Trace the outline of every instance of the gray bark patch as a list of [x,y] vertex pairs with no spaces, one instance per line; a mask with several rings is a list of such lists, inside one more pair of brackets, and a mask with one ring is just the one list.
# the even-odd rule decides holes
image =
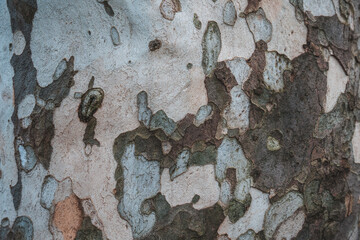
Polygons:
[[224,23],[230,26],[234,26],[237,18],[237,14],[235,6],[232,0],[228,0],[225,4],[223,11],[223,19]]
[[216,22],[212,21],[209,21],[202,40],[202,65],[205,75],[209,75],[216,66],[217,60],[220,53],[221,47],[221,35],[220,30]]

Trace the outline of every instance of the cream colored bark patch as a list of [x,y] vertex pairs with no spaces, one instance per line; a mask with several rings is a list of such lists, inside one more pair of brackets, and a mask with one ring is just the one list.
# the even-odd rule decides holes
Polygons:
[[[132,1],[112,1],[111,5],[115,12],[113,17],[108,16],[101,5],[94,0],[84,6],[82,1],[68,1],[38,2],[38,10],[35,14],[31,45],[33,62],[37,70],[37,79],[40,86],[44,87],[52,82],[51,76],[54,72],[58,63],[64,58],[75,57],[75,68],[80,70],[93,63],[100,58],[104,58],[107,72],[125,65],[130,61],[134,64],[141,62],[140,66],[129,64],[127,71],[133,69],[138,72],[142,72],[144,77],[151,81],[159,76],[160,72],[166,73],[166,79],[176,82],[183,79],[187,71],[186,64],[191,63],[195,66],[201,66],[201,44],[206,26],[209,21],[217,21],[222,37],[222,50],[219,57],[220,61],[234,58],[235,56],[249,58],[254,50],[255,46],[250,32],[244,19],[237,19],[233,27],[223,23],[223,8],[225,0],[214,2],[205,0],[182,3],[181,10],[172,21],[166,21],[159,12],[160,0],[133,5]],[[162,47],[156,51],[150,52],[148,48],[148,43],[156,38],[162,42]],[[113,26],[119,33],[120,41],[119,45],[114,46],[110,33]],[[194,27],[193,22],[194,12],[198,15],[203,27],[199,31]],[[157,57],[164,54],[172,56],[172,61],[163,61]],[[234,2],[235,8],[239,9],[239,2]],[[164,64],[167,68],[158,68]],[[80,16],[91,16],[84,19]]]
[[340,94],[345,92],[347,82],[349,81],[349,78],[336,58],[332,56],[330,56],[329,65],[329,69],[327,73],[327,89],[325,107],[325,111],[326,113],[331,111],[334,107]]
[[[104,87],[105,92],[113,102],[118,102],[117,107],[125,103],[122,109],[133,108],[133,97],[143,90],[147,91],[150,99],[150,104],[154,112],[162,108],[173,120],[179,120],[184,117],[187,112],[196,113],[199,107],[206,104],[207,100],[201,63],[202,54],[201,43],[205,27],[200,31],[195,29],[189,15],[193,10],[193,6],[184,6],[184,8],[172,22],[163,19],[159,11],[159,5],[148,3],[135,6],[127,2],[121,3],[117,1],[111,1],[112,8],[116,9],[114,17],[109,17],[105,12],[102,5],[94,1],[84,7],[82,1],[60,1],[62,2],[38,3],[39,8],[35,16],[32,34],[31,48],[33,53],[32,59],[37,70],[37,79],[40,86],[45,86],[51,83],[57,67],[63,58],[75,57],[75,70],[83,70],[90,69],[97,82],[99,78],[110,88],[115,95],[111,95]],[[114,47],[110,35],[112,26],[117,28],[122,42],[119,46]],[[154,52],[149,51],[148,42],[156,38],[162,41],[162,47]],[[60,14],[63,9],[74,9],[79,9],[69,14]],[[204,23],[213,17],[210,13],[202,19]],[[185,67],[189,63],[193,63],[193,68],[189,70]],[[81,82],[87,84],[88,79],[81,78]],[[49,28],[50,22],[54,21],[54,27]],[[53,9],[58,9],[59,14],[54,14]],[[182,103],[191,100],[191,105]],[[84,23],[78,23],[79,19],[84,19]],[[93,16],[85,19],[80,16]],[[75,78],[75,82],[80,80]],[[48,18],[50,14],[52,18]],[[129,103],[129,107],[125,106]]]
[[248,4],[248,0],[237,0],[233,2],[235,3],[235,4],[239,10],[241,12],[245,11],[246,8]]
[[270,205],[268,195],[254,188],[250,188],[250,192],[252,199],[251,205],[243,217],[239,219],[236,223],[232,224],[227,216],[224,221],[220,226],[218,230],[218,234],[227,234],[232,240],[236,240],[240,235],[246,232],[250,229],[256,232],[262,231],[263,227],[264,217],[266,211]]
[[[90,198],[92,201],[100,219],[104,225],[104,231],[106,236],[110,239],[117,239],[118,236],[122,236],[122,239],[132,239],[131,228],[125,220],[121,219],[117,211],[118,202],[113,195],[113,190],[115,187],[114,173],[116,168],[116,163],[113,157],[112,150],[113,141],[119,133],[114,133],[119,130],[115,127],[108,127],[115,125],[112,123],[107,127],[108,129],[105,133],[95,137],[101,142],[101,147],[94,147],[89,155],[85,154],[84,144],[82,141],[83,134],[86,126],[78,120],[77,111],[80,100],[76,100],[71,97],[69,97],[62,102],[61,107],[56,110],[54,115],[55,135],[52,144],[54,148],[50,169],[50,173],[54,175],[57,179],[63,179],[67,177],[71,177],[74,191],[81,199]],[[98,124],[95,131],[106,129],[104,125],[101,129]],[[107,117],[111,116],[109,111]],[[133,121],[136,123],[135,115]],[[103,124],[110,124],[108,121]],[[109,130],[116,129],[115,132]],[[120,126],[126,127],[120,123]],[[113,115],[114,119],[118,118]],[[70,96],[74,95],[70,93]]]
[[244,18],[238,18],[235,23],[234,26],[220,25],[220,30],[222,38],[222,49],[220,53],[218,61],[222,61],[232,59],[235,57],[240,57],[249,58],[252,54],[255,49],[255,46],[252,34],[251,33]]
[[179,176],[172,181],[170,179],[169,170],[164,168],[161,178],[161,193],[165,195],[166,199],[172,207],[186,203],[190,203],[195,195],[196,194],[200,196],[200,200],[193,205],[195,209],[201,209],[212,206],[218,201],[219,197],[220,189],[218,183],[215,179],[214,165],[207,165],[203,166],[195,166],[191,167],[183,174]]
[[303,23],[299,23],[295,16],[295,10],[288,0],[263,0],[260,4],[265,12],[267,18],[271,23],[273,28],[272,31],[272,36],[271,40],[268,44],[268,51],[276,51],[281,54],[284,54],[291,59],[292,59],[304,52],[303,46],[306,42],[307,29]]

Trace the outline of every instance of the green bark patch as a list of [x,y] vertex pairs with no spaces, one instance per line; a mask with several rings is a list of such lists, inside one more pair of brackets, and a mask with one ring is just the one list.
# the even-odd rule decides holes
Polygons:
[[91,223],[91,219],[89,217],[85,217],[82,222],[82,224],[81,228],[77,231],[76,235],[75,240],[103,240],[103,238],[102,231],[97,228]]

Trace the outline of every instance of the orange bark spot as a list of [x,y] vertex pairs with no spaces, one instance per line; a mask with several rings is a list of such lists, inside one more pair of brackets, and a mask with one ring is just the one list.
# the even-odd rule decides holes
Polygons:
[[80,229],[82,222],[83,218],[83,214],[79,199],[73,194],[64,200],[60,202],[55,206],[55,210],[53,218],[54,225],[61,231],[65,240],[71,240],[75,239],[77,231]]

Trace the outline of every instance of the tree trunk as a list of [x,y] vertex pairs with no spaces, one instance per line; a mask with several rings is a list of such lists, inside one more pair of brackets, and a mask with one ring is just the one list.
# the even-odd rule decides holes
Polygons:
[[188,239],[244,240],[249,239],[342,239],[359,240],[360,168],[360,103],[359,94],[360,2],[355,0],[163,0],[141,1],[119,0],[53,0],[2,0],[0,4],[0,217],[0,239],[163,239],[167,240]]

